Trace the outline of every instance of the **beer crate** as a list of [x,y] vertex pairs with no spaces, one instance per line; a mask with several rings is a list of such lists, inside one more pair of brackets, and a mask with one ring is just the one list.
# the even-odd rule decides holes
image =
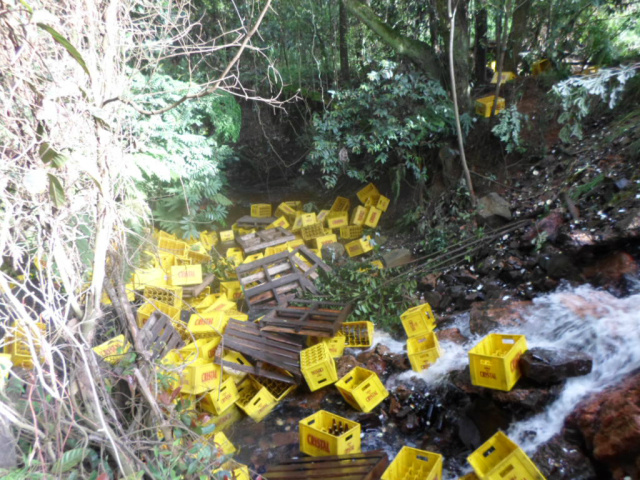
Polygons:
[[218,234],[214,231],[210,232],[206,231],[200,232],[200,239],[204,246],[207,251],[211,250],[214,246],[218,244],[219,240]]
[[247,256],[242,263],[245,264],[250,263],[259,259],[264,258],[265,254],[261,253],[255,253],[257,254],[249,255]]
[[345,346],[349,348],[367,348],[372,347],[374,331],[374,324],[369,321],[358,321],[343,323],[341,331],[345,337]]
[[359,256],[372,250],[374,248],[371,244],[371,236],[366,236],[366,237],[347,243],[345,247],[348,255],[351,257]]
[[235,238],[235,235],[233,230],[225,230],[227,231],[223,231],[219,232],[220,241],[224,243],[225,242],[233,242]]
[[159,268],[163,270],[163,273],[171,270],[169,269],[176,264],[175,255],[171,253],[165,252],[158,252],[158,254],[153,256],[153,260],[154,268]]
[[165,286],[163,287],[147,286],[144,289],[143,295],[146,301],[161,302],[181,310],[182,304],[182,287],[178,286]]
[[425,303],[411,308],[407,310],[400,316],[402,324],[408,337],[424,334],[433,331],[436,325],[434,316],[431,308],[428,303]]
[[503,432],[499,431],[471,454],[467,459],[473,468],[477,476],[482,480],[504,480],[514,478],[520,480],[546,480],[533,462],[518,445]]
[[403,446],[402,448],[383,474],[380,480],[407,480],[411,479],[422,480],[442,480],[443,459],[442,455],[424,450]]
[[282,228],[286,229],[290,227],[290,224],[285,217],[286,216],[281,216],[278,218],[266,227],[266,229],[274,229],[278,227],[282,227]]
[[[217,474],[221,472],[226,471],[230,473],[231,477],[225,475],[224,478],[226,479],[230,478],[234,480],[251,480],[250,472],[247,466],[238,463],[234,461],[228,461],[223,464],[220,468],[213,470],[213,474]],[[214,478],[218,478],[216,475]]]
[[244,260],[244,254],[242,249],[234,247],[232,248],[228,248],[225,255],[227,260],[231,263],[236,266],[241,265]]
[[122,355],[126,354],[130,349],[130,345],[126,340],[125,336],[121,334],[91,349],[104,360],[112,365],[117,363],[120,359]]
[[329,349],[332,358],[337,358],[342,356],[344,352],[345,346],[345,337],[343,333],[339,331],[336,335],[330,338],[316,337],[312,336],[308,337],[308,345],[311,346],[315,345],[319,343],[326,343]]
[[275,212],[275,217],[285,217],[289,220],[295,219],[296,215],[296,209],[287,204],[288,203],[282,202],[277,208]]
[[386,212],[390,203],[390,199],[382,195],[370,196],[365,203],[365,207],[374,207],[382,211],[382,212]]
[[[275,398],[276,402],[280,402],[282,400],[297,387],[296,385],[277,380],[262,376],[250,375],[255,381],[267,389],[271,395]],[[265,368],[274,371],[274,370],[292,377],[290,373],[280,368],[267,366],[269,364],[265,364]]]
[[379,269],[383,269],[385,268],[383,262],[380,260],[375,260],[371,262],[370,263],[371,266]]
[[343,397],[352,407],[363,412],[369,412],[384,400],[389,394],[376,373],[370,370],[357,366],[335,384]]
[[314,391],[334,383],[338,380],[335,362],[332,357],[328,347],[325,343],[318,343],[318,344],[303,350],[300,353],[300,367],[303,375],[311,391]]
[[235,447],[232,443],[226,436],[223,432],[219,432],[206,435],[205,436],[210,442],[214,443],[215,447],[219,449],[223,455],[231,455],[237,451]]
[[363,228],[360,226],[351,225],[347,225],[340,228],[340,238],[346,240],[353,240],[362,237],[363,233]]
[[221,367],[210,361],[201,359],[197,359],[185,367],[182,377],[182,392],[194,395],[198,395],[208,391],[217,387],[220,381],[220,377],[222,373]]
[[[230,350],[225,350],[222,357],[222,361],[237,363],[238,365],[249,366],[253,366],[241,353]],[[235,383],[238,384],[247,376],[247,373],[241,370],[237,370],[225,365],[223,368],[226,374],[232,378],[233,378]]]
[[356,207],[352,213],[350,224],[352,225],[363,226],[367,217],[368,212],[369,208],[361,206]]
[[364,221],[364,225],[372,228],[376,228],[379,222],[382,212],[382,211],[375,207],[369,207],[366,217]]
[[[168,276],[165,270],[159,267],[144,269],[136,269],[133,275],[132,282],[136,290],[141,290],[148,286],[152,286],[163,287],[167,285]],[[173,260],[175,257],[171,254]]]
[[348,212],[350,209],[351,204],[350,200],[344,197],[337,197],[332,205],[331,209],[330,207],[330,212]]
[[590,66],[588,67],[583,69],[580,73],[580,75],[584,76],[593,75],[599,72],[600,68],[599,66]]
[[519,364],[519,360],[522,354],[528,350],[525,335],[507,335],[494,333],[488,335],[469,351],[471,379],[473,385],[505,391],[510,391],[522,375]]
[[314,245],[316,249],[321,250],[324,245],[337,242],[337,236],[334,234],[325,234],[314,239]]
[[220,291],[225,294],[227,298],[231,301],[239,300],[243,295],[242,287],[239,281],[230,281],[226,282],[220,282]]
[[349,223],[348,218],[349,220],[348,212],[344,211],[338,212],[330,212],[327,217],[326,223],[328,228],[331,229],[342,228],[347,227]]
[[211,256],[207,254],[203,251],[196,251],[192,249],[188,252],[187,256],[192,265],[198,265],[207,264],[211,262],[212,260]]
[[441,349],[436,334],[433,332],[429,332],[418,336],[410,337],[407,341],[407,350],[409,359],[413,370],[419,372],[426,369],[435,362],[441,355]]
[[303,205],[302,201],[296,200],[292,200],[290,201],[285,201],[284,203],[288,205],[294,209],[295,210],[302,210],[303,206]]
[[[486,118],[490,117],[493,106],[495,95],[484,97],[476,100],[475,105],[475,113]],[[506,107],[505,99],[499,96],[496,106],[496,114],[505,109]]]
[[143,327],[154,312],[159,311],[165,314],[170,318],[176,321],[180,319],[181,310],[163,302],[151,300],[151,301],[144,304],[138,308],[137,315],[137,323],[140,329]]
[[303,239],[298,239],[294,240],[287,242],[287,248],[291,251],[296,248],[296,247],[305,245],[305,243]]
[[369,184],[356,193],[359,200],[362,204],[366,204],[367,199],[373,196],[379,195],[379,190],[374,184],[370,183]]
[[3,340],[5,344],[4,349],[4,354],[10,354],[12,365],[22,367],[29,369],[33,368],[33,359],[27,336],[26,329],[31,329],[33,344],[36,353],[40,356],[40,337],[44,337],[47,331],[46,324],[39,322],[29,322],[28,326],[25,321],[15,322],[13,331],[7,331]]
[[265,256],[270,256],[288,250],[288,246],[287,244],[284,244],[280,245],[271,247],[267,247],[265,250]]
[[324,224],[326,222],[328,215],[330,211],[325,209],[326,210],[321,210],[317,215],[317,222],[323,223]]
[[474,473],[476,472],[472,472],[468,474],[467,474],[462,477],[461,477],[457,480],[480,480],[478,476]]
[[361,441],[360,437],[361,429],[360,424],[345,418],[326,411],[321,410],[299,422],[300,446],[300,451],[311,456],[321,456],[342,455],[361,452]]
[[269,204],[251,204],[251,217],[264,218],[271,217],[272,211],[272,206]]
[[551,62],[547,59],[541,59],[534,62],[533,63],[531,68],[531,72],[533,76],[539,75],[545,71],[549,70],[553,67],[552,66]]
[[198,264],[194,265],[179,265],[171,267],[171,282],[172,286],[200,285],[202,282],[202,265]]
[[238,398],[238,392],[234,380],[230,377],[223,377],[224,379],[221,384],[205,394],[203,398],[200,401],[200,407],[204,410],[217,415],[221,414],[234,404]]
[[178,256],[185,256],[189,250],[189,246],[186,242],[166,237],[160,237],[158,240],[158,249],[172,254]]
[[215,356],[216,350],[221,341],[222,336],[216,336],[198,339],[180,349],[179,353],[182,363],[190,362],[198,358],[208,361],[212,361]]
[[301,229],[301,235],[304,241],[310,241],[324,235],[324,229],[322,223],[314,223],[314,224],[303,226]]
[[212,338],[223,334],[230,317],[225,312],[217,311],[212,311],[207,313],[199,313],[191,315],[187,327],[188,331],[197,339]]
[[[517,78],[517,76],[514,72],[510,71],[503,71],[500,76],[500,84],[502,84],[513,80]],[[498,72],[495,72],[491,80],[491,83],[494,84],[498,83]]]
[[257,423],[261,421],[278,405],[274,396],[269,392],[267,388],[259,384],[252,377],[246,377],[237,387],[239,397],[235,404]]
[[222,432],[244,417],[242,411],[234,404],[221,414],[210,418],[206,423],[202,425],[202,428],[213,427],[213,432],[205,437],[209,438],[217,433]]

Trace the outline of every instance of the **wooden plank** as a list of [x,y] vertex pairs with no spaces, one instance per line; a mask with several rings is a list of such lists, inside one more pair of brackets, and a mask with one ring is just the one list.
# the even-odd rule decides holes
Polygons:
[[280,245],[290,241],[295,240],[296,236],[289,231],[281,227],[277,227],[274,229],[269,229],[245,235],[236,239],[236,243],[240,245],[245,254],[255,253],[268,247]]
[[150,360],[162,357],[170,350],[176,348],[182,348],[185,344],[179,334],[172,325],[172,320],[165,314],[156,310],[150,317],[143,327],[139,332],[141,344],[145,347],[145,349],[151,352]]
[[275,217],[251,217],[249,214],[238,219],[236,222],[237,225],[242,228],[262,228],[266,227],[278,219]]
[[183,287],[182,292],[183,290],[183,297],[190,297],[194,298],[199,296],[216,278],[214,274],[208,274],[200,285],[187,287]]
[[281,464],[267,467],[267,472],[262,476],[267,480],[316,480],[327,479],[358,480],[376,480],[380,478],[389,464],[387,455],[381,450],[338,456],[314,457],[307,457],[286,461]]
[[[352,307],[351,304],[344,304],[294,299],[293,302],[306,306],[295,306],[287,305],[273,309],[260,320],[260,330],[265,331],[288,333],[298,335],[307,335],[323,337],[332,337],[339,331]],[[328,306],[341,308],[339,310],[335,309],[323,308]]]

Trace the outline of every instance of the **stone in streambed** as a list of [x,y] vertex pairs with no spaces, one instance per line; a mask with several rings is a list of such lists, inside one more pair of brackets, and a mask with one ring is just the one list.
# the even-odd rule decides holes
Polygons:
[[581,352],[564,350],[554,350],[542,348],[533,348],[525,352],[520,359],[520,367],[524,376],[537,383],[543,385],[548,385],[561,382],[567,378],[585,375],[591,372],[593,363],[592,358],[588,355]]

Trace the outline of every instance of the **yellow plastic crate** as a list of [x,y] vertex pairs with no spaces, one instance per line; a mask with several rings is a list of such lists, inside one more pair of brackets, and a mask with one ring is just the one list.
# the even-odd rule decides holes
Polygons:
[[204,311],[208,309],[214,305],[222,296],[226,302],[226,295],[223,293],[210,293],[205,297],[195,306],[199,312]]
[[171,253],[165,252],[158,252],[158,255],[153,255],[153,260],[154,268],[162,268],[163,272],[170,271],[170,269],[175,263],[175,255]]
[[439,454],[427,451],[404,446],[396,456],[382,475],[381,480],[407,480],[411,479],[422,480],[442,480],[443,457]]
[[363,234],[363,228],[360,226],[348,225],[340,228],[340,238],[346,240],[351,240],[360,238]]
[[328,228],[331,229],[342,228],[348,226],[349,220],[348,212],[344,211],[338,212],[330,212],[327,217],[326,222]]
[[547,59],[541,59],[536,61],[532,63],[531,71],[532,75],[539,75],[545,71],[549,70],[553,67],[552,66],[551,62]]
[[300,353],[300,363],[302,373],[311,391],[314,391],[334,383],[338,380],[335,362],[332,357],[328,347],[325,343],[318,343],[318,344],[303,350]]
[[374,184],[370,183],[369,184],[357,192],[357,196],[361,203],[364,205],[368,198],[372,196],[379,195],[379,190]]
[[361,452],[361,442],[360,437],[361,429],[360,424],[345,418],[326,411],[321,410],[299,422],[300,442],[300,451],[311,456],[323,456],[353,454]]
[[368,208],[363,206],[359,206],[354,209],[351,217],[350,224],[360,226],[364,225],[368,212]]
[[203,264],[209,264],[212,260],[211,256],[202,251],[189,250],[187,256],[192,265]]
[[[143,289],[147,286],[152,286],[163,287],[167,285],[168,277],[167,273],[163,268],[157,267],[156,268],[144,269],[136,269],[133,274],[132,281],[134,289],[139,290]],[[173,254],[171,258],[175,258]]]
[[519,364],[520,356],[528,350],[525,335],[490,334],[469,351],[469,356],[471,375],[471,380],[473,385],[505,391],[510,391],[522,375]]
[[585,68],[581,71],[580,75],[584,76],[591,75],[595,74],[599,72],[600,68],[599,66],[592,66]]
[[226,256],[227,260],[235,266],[239,266],[244,260],[244,253],[242,249],[234,247],[227,249]]
[[264,218],[271,217],[272,211],[272,206],[269,204],[251,204],[251,217]]
[[158,249],[178,256],[185,256],[189,250],[189,246],[186,242],[165,237],[160,237],[158,240]]
[[387,197],[383,195],[379,195],[379,196],[376,202],[372,206],[382,211],[382,212],[386,212],[390,203],[390,199]]
[[296,248],[296,247],[305,245],[305,244],[304,240],[300,239],[295,239],[297,240],[294,240],[287,242],[287,248],[291,251]]
[[[275,398],[276,402],[280,402],[282,400],[296,388],[296,385],[272,379],[266,377],[250,375],[256,382],[267,389],[271,395]],[[274,370],[279,373],[291,376],[291,374],[282,369],[275,367],[265,367],[268,369]]]
[[371,244],[371,236],[366,236],[366,237],[347,243],[345,247],[348,255],[351,257],[359,256],[372,250],[374,248]]
[[461,477],[457,480],[480,480],[478,476],[473,472],[471,473],[467,474],[462,477]]
[[198,359],[185,367],[182,377],[182,392],[194,395],[198,395],[215,388],[219,385],[222,372],[220,366],[209,361]]
[[323,223],[324,224],[327,219],[328,215],[330,211],[325,209],[326,210],[321,210],[317,215],[317,222]]
[[351,322],[343,323],[341,330],[342,333],[345,337],[345,346],[349,348],[370,348],[373,342],[374,328],[374,324],[369,321],[357,321],[355,322]]
[[213,231],[212,232],[204,231],[200,233],[200,239],[203,245],[207,251],[211,250],[213,247],[219,243],[219,238],[217,232]]
[[[476,100],[475,105],[475,113],[486,118],[490,117],[493,106],[495,95],[484,97]],[[504,98],[499,97],[496,105],[496,114],[497,114],[506,108],[506,103]]]
[[370,265],[379,269],[383,269],[385,268],[383,262],[380,260],[377,260],[370,262]]
[[389,394],[376,373],[370,370],[357,366],[335,384],[343,397],[352,407],[363,412],[369,412],[383,401]]
[[0,353],[0,391],[3,391],[10,371],[13,365],[11,359],[11,355],[7,353]]
[[179,350],[179,354],[181,361],[180,363],[190,362],[198,358],[208,361],[212,361],[215,356],[216,350],[221,341],[222,337],[218,336],[198,339]]
[[400,316],[402,324],[408,337],[420,335],[433,331],[436,325],[434,316],[431,308],[428,303],[425,303],[411,308],[407,310]]
[[247,466],[238,463],[234,461],[229,461],[222,465],[222,467],[214,470],[213,472],[214,474],[219,472],[226,471],[230,472],[232,480],[251,480],[250,472]]
[[236,305],[235,302],[228,300],[225,293],[221,293],[218,299],[210,306],[204,310],[203,309],[200,313],[204,314],[208,314],[212,312],[225,312],[237,306]]
[[284,216],[282,216],[267,226],[266,229],[273,229],[277,227],[281,227],[286,229],[290,227],[290,224]]
[[367,227],[376,228],[379,222],[382,213],[383,212],[375,207],[369,207],[364,223]]
[[277,405],[276,399],[271,394],[266,387],[262,386],[250,377],[248,377],[237,386],[239,398],[236,402],[237,406],[256,422],[262,421]]
[[30,322],[28,324],[25,322],[16,322],[12,331],[8,331],[3,339],[5,343],[4,349],[4,353],[10,355],[13,365],[29,369],[33,368],[33,359],[25,330],[28,329],[32,333],[33,345],[36,352],[40,357],[40,350],[41,346],[39,337],[44,337],[46,333],[47,329],[45,324],[40,322]]
[[171,267],[171,284],[174,286],[197,285],[201,284],[203,280],[202,273],[202,265],[199,264],[195,265],[180,265]]
[[[253,365],[240,353],[236,352],[232,350],[225,350],[223,354],[222,359],[225,361],[236,363],[240,365],[249,366]],[[230,367],[224,366],[223,369],[227,375],[234,379],[234,382],[237,384],[241,383],[243,379],[247,377],[247,373],[243,371],[234,369]]]
[[120,360],[121,356],[128,352],[130,349],[130,345],[126,340],[125,336],[121,334],[93,348],[93,351],[107,362],[111,364],[115,364]]
[[173,320],[180,320],[180,309],[156,300],[151,300],[139,307],[137,311],[137,323],[139,328],[143,327],[154,312],[159,311],[165,314]]
[[243,264],[251,263],[251,262],[264,258],[265,255],[262,253],[255,253],[257,254],[250,255],[245,258],[243,262]]
[[282,202],[277,208],[275,212],[275,217],[285,217],[289,220],[293,220],[296,216],[296,209],[287,204],[288,203]]
[[429,332],[418,336],[410,337],[407,341],[407,350],[409,359],[413,370],[419,372],[428,368],[441,356],[441,349],[436,334],[433,332]]
[[[211,435],[217,433],[222,432],[227,429],[234,424],[239,420],[243,418],[243,413],[235,404],[230,407],[224,412],[220,415],[214,416],[204,424],[202,426],[203,428],[210,425],[214,425],[214,429]],[[208,435],[207,438],[211,438]]]
[[219,311],[212,311],[207,313],[200,313],[191,315],[190,319],[187,325],[188,331],[195,336],[194,337],[199,339],[206,338],[211,338],[223,334],[226,328],[229,318],[229,317],[226,313]]
[[239,236],[242,236],[255,233],[258,231],[255,229],[247,229],[239,227],[234,230]]
[[331,212],[348,212],[350,209],[351,204],[350,200],[344,197],[343,197],[338,196],[335,200],[330,209]]
[[546,480],[532,461],[517,444],[502,432],[499,431],[471,454],[467,459],[477,475],[482,480],[508,480],[512,479],[523,480]]
[[218,388],[217,387],[206,393],[200,401],[200,407],[204,410],[219,415],[226,411],[229,407],[235,403],[238,398],[238,392],[234,381],[231,377],[227,377]]
[[308,241],[315,239],[324,235],[324,228],[322,223],[316,223],[309,225],[301,227],[301,233],[303,240]]
[[313,242],[316,249],[321,250],[323,246],[332,243],[336,243],[337,241],[337,236],[334,234],[327,234],[315,238]]
[[330,338],[318,337],[309,336],[307,342],[307,346],[313,346],[319,343],[325,343],[328,347],[332,358],[337,358],[342,356],[344,352],[345,348],[345,337],[340,330],[335,336]]
[[267,247],[264,254],[265,256],[269,256],[277,254],[287,250],[288,248],[287,244],[282,244],[284,245],[280,245],[271,247]]
[[176,286],[155,287],[151,286],[146,286],[143,294],[146,301],[157,301],[174,307],[180,309],[182,305],[182,287]]
[[228,299],[232,301],[238,300],[242,298],[243,294],[241,285],[239,281],[229,281],[227,282],[220,282],[220,291],[225,294]]
[[223,231],[219,232],[220,241],[224,243],[225,242],[233,242],[235,238],[235,235],[233,230],[225,230],[227,231]]
[[230,455],[238,451],[232,443],[223,432],[219,432],[211,434],[204,436],[208,439],[225,455]]
[[[500,76],[500,83],[502,84],[513,80],[517,78],[517,76],[514,72],[508,71],[503,71]],[[490,83],[494,84],[498,83],[498,72],[495,72],[492,78]]]

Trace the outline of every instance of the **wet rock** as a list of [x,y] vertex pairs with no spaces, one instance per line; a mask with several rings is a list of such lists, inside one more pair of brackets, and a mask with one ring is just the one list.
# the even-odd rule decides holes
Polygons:
[[599,259],[593,264],[583,269],[585,277],[599,285],[606,285],[610,283],[617,283],[621,281],[624,276],[633,276],[637,274],[639,270],[638,264],[631,255],[625,252],[614,252],[607,256]]
[[411,389],[404,385],[399,385],[394,392],[397,398],[402,402],[406,402],[413,393]]
[[640,391],[640,371],[637,370],[618,384],[603,391],[592,395],[582,402],[578,406],[569,416],[565,422],[566,427],[577,429],[582,436],[589,452],[595,459],[607,465],[613,477],[620,480],[625,477],[634,478],[640,478],[640,466],[638,460],[640,456]]
[[526,413],[536,413],[542,411],[546,406],[557,398],[559,392],[559,388],[543,388],[531,386],[520,386],[521,380],[515,388],[508,392],[492,390],[491,395],[495,402],[508,408],[515,413],[519,414]]
[[585,375],[591,372],[593,361],[590,356],[582,352],[563,350],[555,350],[540,348],[531,348],[520,357],[520,367],[524,376],[525,377],[541,385],[547,385],[561,382],[565,379],[571,377]]
[[549,277],[560,279],[578,280],[580,277],[580,271],[575,265],[573,260],[566,255],[558,253],[559,254],[547,254],[541,255],[538,261],[541,268],[546,272]]
[[391,396],[388,412],[390,416],[397,417],[398,414],[402,408],[402,404],[395,396]]
[[482,444],[482,438],[479,430],[473,421],[465,415],[461,415],[457,420],[456,424],[458,437],[468,450],[474,450]]
[[381,376],[386,373],[387,369],[387,364],[385,360],[379,355],[376,354],[367,360],[364,364],[364,368],[365,368],[374,372],[379,376]]
[[415,413],[411,412],[404,418],[399,422],[400,430],[404,433],[412,433],[416,431],[420,428],[420,421]]
[[499,328],[518,325],[523,320],[522,313],[525,308],[532,304],[528,301],[515,301],[508,304],[502,301],[489,301],[485,302],[477,302],[471,305],[470,320],[470,328],[472,333],[479,334],[486,334]]
[[472,285],[478,282],[478,277],[467,270],[463,269],[456,275],[457,282],[458,281],[463,284]]
[[271,438],[272,446],[278,447],[286,445],[295,444],[299,444],[299,431],[290,431],[288,432],[277,432],[273,434]]
[[407,355],[401,354],[390,354],[388,357],[388,365],[390,365],[394,371],[400,372],[401,371],[405,371],[411,369],[410,363]]
[[350,355],[344,355],[336,360],[336,366],[338,378],[341,378],[354,368],[356,366],[358,366],[358,362],[354,356]]
[[547,239],[554,243],[557,238],[561,227],[565,222],[564,215],[561,210],[554,210],[547,216],[536,223],[535,226],[526,231],[522,238],[522,245],[534,246],[539,237],[544,236],[539,240],[544,243]]
[[631,210],[622,220],[617,223],[616,228],[620,231],[626,234],[636,235],[640,233],[640,208],[636,208]]
[[341,264],[346,260],[346,250],[344,246],[340,243],[334,242],[336,243],[332,243],[324,245],[321,250],[321,254],[323,259],[332,263]]
[[376,354],[380,355],[381,356],[385,356],[389,354],[390,352],[390,348],[380,343],[378,344],[377,344],[374,350]]
[[501,226],[512,218],[509,203],[497,193],[493,192],[488,195],[483,197],[478,200],[478,223],[481,225],[487,225],[493,227]]
[[560,435],[556,435],[538,448],[531,458],[544,476],[549,479],[560,480],[595,480],[599,478],[589,458],[575,445],[569,442]]
[[383,254],[382,259],[384,264],[387,268],[391,268],[403,265],[413,260],[413,258],[410,250],[405,248],[401,248],[399,249],[395,249]]
[[374,413],[367,413],[358,416],[356,420],[361,426],[362,432],[372,429],[376,429],[382,427],[382,422],[378,415]]
[[437,337],[440,342],[446,341],[450,341],[454,343],[462,345],[466,343],[469,340],[463,336],[458,328],[451,328],[443,330],[437,332]]
[[420,279],[419,283],[418,281],[419,288],[421,287],[426,290],[431,291],[436,289],[437,281],[441,274],[428,274]]
[[442,303],[442,295],[434,291],[427,291],[422,293],[422,297],[424,298],[425,302],[429,304],[433,309],[439,308]]

